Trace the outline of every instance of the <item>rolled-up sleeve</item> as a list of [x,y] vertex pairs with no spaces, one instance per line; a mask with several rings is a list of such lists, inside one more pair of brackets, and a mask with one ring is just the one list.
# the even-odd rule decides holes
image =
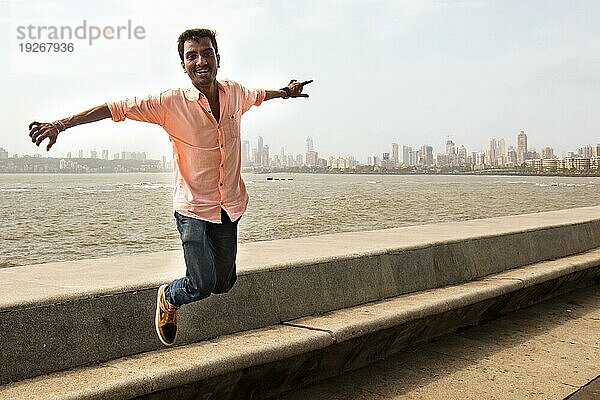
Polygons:
[[242,114],[249,110],[253,106],[259,106],[264,100],[266,96],[266,91],[262,89],[247,89],[241,85],[242,103]]
[[157,95],[151,95],[147,97],[134,97],[107,103],[113,121],[118,122],[128,119],[162,125],[164,125],[165,119],[166,109],[164,105],[164,98],[165,92]]

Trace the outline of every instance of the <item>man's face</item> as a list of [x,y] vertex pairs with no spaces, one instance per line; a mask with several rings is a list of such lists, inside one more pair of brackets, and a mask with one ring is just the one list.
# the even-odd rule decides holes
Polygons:
[[193,40],[188,40],[184,42],[183,56],[184,60],[182,64],[186,72],[194,85],[198,88],[208,88],[215,82],[220,58],[213,47],[210,38],[204,37],[197,41]]

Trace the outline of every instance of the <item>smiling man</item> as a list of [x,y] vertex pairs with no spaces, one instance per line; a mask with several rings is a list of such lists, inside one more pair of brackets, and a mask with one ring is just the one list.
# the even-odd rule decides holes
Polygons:
[[173,147],[175,188],[173,202],[174,213],[182,243],[186,268],[186,276],[159,287],[157,294],[155,325],[159,340],[166,345],[174,344],[177,331],[177,311],[182,305],[203,299],[213,294],[226,293],[232,288],[236,280],[237,224],[247,207],[248,196],[241,174],[240,117],[253,106],[258,106],[264,101],[277,98],[309,97],[301,91],[312,80],[300,82],[293,80],[280,90],[247,89],[234,81],[215,79],[221,62],[214,31],[204,29],[191,29],[182,33],[178,39],[178,48],[181,64],[191,81],[191,87],[170,90],[143,98],[136,97],[107,103],[51,123],[32,122],[29,127],[29,135],[37,147],[48,138],[47,151],[55,144],[59,134],[69,128],[111,117],[116,122],[130,119],[161,125],[168,134]]

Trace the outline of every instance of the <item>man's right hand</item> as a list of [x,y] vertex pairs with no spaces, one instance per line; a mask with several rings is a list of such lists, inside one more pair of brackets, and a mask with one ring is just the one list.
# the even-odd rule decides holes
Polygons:
[[39,147],[42,141],[48,137],[49,141],[46,147],[47,152],[55,144],[59,133],[59,129],[55,124],[49,123],[44,123],[35,121],[29,124],[29,135],[32,141]]

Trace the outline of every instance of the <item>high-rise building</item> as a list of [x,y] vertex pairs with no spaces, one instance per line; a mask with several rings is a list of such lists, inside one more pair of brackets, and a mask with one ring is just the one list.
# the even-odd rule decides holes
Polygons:
[[429,145],[423,145],[421,148],[421,160],[420,164],[427,166],[432,166],[434,163],[433,151],[433,147]]
[[446,154],[442,154],[438,153],[436,157],[436,165],[439,167],[443,167],[449,165],[449,156]]
[[281,147],[280,151],[280,155],[281,165],[284,166],[285,166],[286,162],[285,151],[284,152],[284,147]]
[[506,139],[502,138],[498,140],[498,156],[502,156],[503,157],[507,155]]
[[394,166],[397,166],[399,163],[399,148],[398,143],[392,143],[392,161]]
[[8,159],[8,153],[5,149],[0,147],[0,159]]
[[584,158],[591,158],[593,155],[593,149],[591,145],[587,145],[580,148],[578,152],[579,155]]
[[420,165],[421,161],[421,153],[419,150],[415,150],[411,152],[411,154],[410,158],[411,164],[409,165]]
[[475,163],[477,165],[485,165],[485,152],[478,152],[476,156]]
[[519,166],[522,165],[527,157],[527,148],[528,150],[527,135],[523,132],[525,131],[520,131],[520,132],[517,136],[517,163]]
[[258,158],[257,159],[257,165],[262,166],[263,164],[263,137],[261,136],[258,137],[257,154]]
[[446,153],[447,155],[451,155],[456,153],[456,148],[455,144],[452,140],[448,139],[446,143]]
[[456,144],[448,137],[447,141],[446,142],[446,152],[448,163],[448,165],[452,166],[456,166],[459,164],[457,151]]
[[355,159],[354,156],[348,156],[347,159],[347,168],[355,168],[357,164]]
[[69,152],[67,152],[66,157],[67,159],[71,159],[72,158],[72,154],[69,150]]
[[458,156],[458,161],[459,165],[465,165],[469,164],[468,161],[467,150],[464,145],[461,145],[458,150],[457,152]]
[[411,159],[412,147],[403,145],[403,162],[406,166],[410,166],[415,164],[410,161],[412,161]]
[[270,164],[269,147],[268,145],[264,145],[262,149],[261,164],[264,167],[268,167]]
[[383,152],[382,156],[382,160],[385,161],[390,161],[390,153],[388,152]]
[[318,157],[318,153],[315,151],[308,151],[306,154],[306,165],[310,167],[316,166],[317,164]]
[[242,166],[245,167],[249,165],[250,163],[250,141],[248,140],[243,140],[242,143],[242,150],[241,148],[242,154]]
[[314,145],[313,140],[311,137],[307,137],[306,142],[306,151],[307,153],[313,151],[314,151]]
[[517,152],[512,147],[508,150],[507,157],[507,162],[509,166],[513,166],[517,165]]
[[83,150],[79,149],[81,150],[78,150],[78,158],[83,158],[84,154]]
[[96,159],[97,157],[97,151],[93,150],[91,150],[90,153],[90,158],[92,159]]
[[316,166],[317,164],[318,158],[318,154],[314,149],[314,143],[312,137],[307,137],[306,142],[306,150],[307,148],[305,159],[306,165],[310,167],[311,166]]
[[498,164],[497,162],[498,152],[498,144],[496,138],[491,138],[489,144],[489,146],[486,153],[488,158],[486,161],[486,164],[494,166]]
[[102,150],[102,159],[104,160],[108,160],[109,158],[109,151],[107,149],[103,149],[105,150]]

